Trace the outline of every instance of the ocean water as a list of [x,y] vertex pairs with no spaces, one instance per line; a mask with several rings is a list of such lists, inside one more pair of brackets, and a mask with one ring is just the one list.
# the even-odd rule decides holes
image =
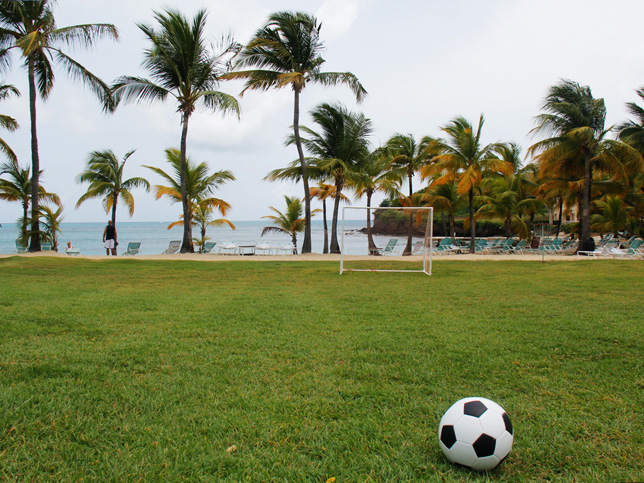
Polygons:
[[[152,255],[163,253],[171,240],[181,240],[183,233],[182,226],[168,230],[166,222],[117,222],[117,229],[119,245],[117,250],[120,255],[124,252],[129,241],[140,241],[142,254]],[[207,234],[213,242],[234,242],[238,245],[248,245],[264,242],[276,245],[290,243],[290,235],[270,233],[261,237],[262,229],[268,225],[267,221],[241,221],[233,223],[237,226],[235,231],[226,226],[209,228]],[[106,255],[102,240],[105,223],[61,223],[62,231],[59,235],[59,251],[64,251],[67,241],[71,241],[74,247],[78,248],[82,255]],[[368,255],[367,235],[356,231],[366,227],[366,221],[345,220],[344,226],[345,232],[345,255]],[[16,224],[3,223],[0,229],[0,254],[15,253],[15,241],[19,232]],[[323,253],[323,222],[319,220],[312,220],[312,252]],[[384,247],[391,236],[373,236],[377,246]],[[303,232],[298,237],[298,251],[302,250]],[[397,246],[404,246],[405,240],[401,236]],[[341,236],[341,222],[338,223],[339,236]],[[193,230],[193,237],[198,235],[197,230]],[[329,222],[329,240],[331,235],[331,227]]]

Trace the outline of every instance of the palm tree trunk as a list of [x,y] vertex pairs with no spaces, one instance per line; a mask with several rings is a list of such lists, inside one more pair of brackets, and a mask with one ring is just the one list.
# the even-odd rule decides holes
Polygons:
[[441,222],[443,230],[443,236],[447,237],[448,236],[448,230],[444,211],[441,211]]
[[323,219],[324,237],[323,250],[323,254],[329,254],[328,233],[327,218],[326,199],[323,199]]
[[112,214],[111,216],[112,220],[112,224],[115,228],[116,226],[116,209],[117,205],[118,195],[114,195],[114,200],[112,208]]
[[21,235],[22,239],[26,244],[26,239],[28,230],[27,229],[28,211],[29,203],[26,199],[23,203],[23,220],[21,228]]
[[31,190],[31,211],[32,215],[31,224],[31,236],[29,250],[31,252],[36,252],[41,251],[39,217],[39,176],[40,172],[36,120],[36,96],[35,73],[34,60],[32,55],[28,59],[29,100],[30,108],[31,132],[32,175]]
[[559,198],[559,217],[557,225],[557,237],[561,229],[562,224],[563,208],[563,199],[561,198]]
[[372,232],[370,208],[371,204],[372,192],[368,190],[367,195],[367,228],[368,244],[369,254],[376,253],[377,249],[376,245],[373,239]]
[[336,191],[334,201],[334,205],[332,221],[332,232],[331,237],[330,252],[336,254],[340,254],[340,249],[338,241],[337,230],[338,215],[339,211],[339,206],[343,184],[342,180],[336,180]]
[[455,238],[456,234],[455,233],[455,221],[453,213],[449,213],[448,218],[449,218],[450,234],[449,236],[453,238]]
[[189,117],[189,113],[182,113],[182,132],[180,150],[181,171],[180,175],[181,181],[181,191],[184,227],[183,237],[181,249],[181,253],[194,253],[194,248],[192,242],[192,223],[191,214],[189,210],[189,206],[187,194],[186,180],[187,174],[187,137]]
[[469,253],[474,254],[475,252],[476,223],[474,216],[474,208],[473,203],[474,193],[473,188],[470,188],[469,193],[469,205],[470,227],[470,237],[471,235]]
[[586,246],[588,245],[590,238],[590,215],[591,193],[592,171],[590,163],[590,159],[588,155],[585,155],[584,164],[584,173],[585,183],[583,193],[583,199],[582,212],[580,221],[579,250],[587,250]]
[[[408,238],[406,246],[402,254],[404,256],[410,256],[412,253],[412,247],[413,225],[413,213],[410,213],[409,218]],[[410,207],[412,204],[412,197],[413,193],[412,184],[412,180],[413,172],[410,167],[408,171],[409,195],[409,199]]]
[[298,89],[294,89],[294,112],[293,125],[295,142],[300,160],[303,185],[304,187],[305,215],[305,224],[303,245],[301,252],[302,254],[311,253],[312,248],[311,235],[311,202],[309,188],[308,177],[306,167],[306,163],[303,152],[299,130],[299,114],[300,106],[299,95],[300,93]]

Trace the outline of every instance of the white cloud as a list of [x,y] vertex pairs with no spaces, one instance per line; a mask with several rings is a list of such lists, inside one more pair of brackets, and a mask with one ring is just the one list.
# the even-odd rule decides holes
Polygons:
[[323,30],[325,38],[332,40],[343,35],[349,31],[352,25],[357,18],[360,8],[360,0],[325,0],[318,10],[317,15],[318,20],[323,24]]

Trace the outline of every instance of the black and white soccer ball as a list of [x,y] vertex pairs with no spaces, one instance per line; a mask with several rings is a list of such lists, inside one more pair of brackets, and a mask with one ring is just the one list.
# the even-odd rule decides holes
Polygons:
[[447,410],[440,421],[439,430],[439,443],[442,450],[449,461],[478,471],[490,471],[500,464],[507,456],[512,448],[513,440],[513,429],[510,419],[504,409],[496,403],[488,399],[476,397],[471,397],[459,400]]

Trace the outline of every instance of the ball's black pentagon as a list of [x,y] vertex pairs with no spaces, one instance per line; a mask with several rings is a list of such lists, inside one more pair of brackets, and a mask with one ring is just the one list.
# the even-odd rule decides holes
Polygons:
[[476,454],[479,458],[483,457],[492,456],[494,453],[496,445],[496,439],[486,434],[483,434],[472,444]]
[[478,401],[471,401],[464,404],[464,414],[469,415],[475,417],[479,417],[487,411],[487,407],[482,402],[477,400]]
[[440,439],[443,444],[449,449],[457,442],[454,427],[450,425],[446,425],[442,427]]
[[504,413],[502,416],[503,420],[505,424],[506,431],[512,435],[513,435],[513,429],[512,424],[509,417],[508,417],[507,413]]

